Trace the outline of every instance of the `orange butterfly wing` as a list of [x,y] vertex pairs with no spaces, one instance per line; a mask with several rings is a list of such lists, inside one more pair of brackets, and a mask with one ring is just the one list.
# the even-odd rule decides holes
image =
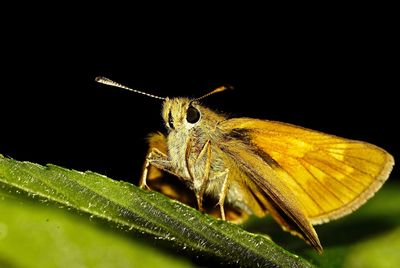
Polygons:
[[[365,142],[350,140],[284,123],[246,118],[238,118],[224,121],[220,127],[225,132],[243,132],[251,146],[257,149],[260,153],[267,154],[277,165],[273,167],[277,176],[282,180],[284,184],[302,205],[308,218],[312,224],[317,224],[341,217],[352,212],[359,207],[377,191],[388,177],[394,164],[393,157],[383,149]],[[269,180],[268,175],[264,179]]]

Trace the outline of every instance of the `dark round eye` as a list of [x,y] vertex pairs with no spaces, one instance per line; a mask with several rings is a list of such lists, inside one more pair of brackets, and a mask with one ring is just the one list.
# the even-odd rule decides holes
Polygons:
[[200,117],[200,113],[195,107],[191,106],[190,105],[187,111],[186,119],[189,123],[193,124],[199,121]]

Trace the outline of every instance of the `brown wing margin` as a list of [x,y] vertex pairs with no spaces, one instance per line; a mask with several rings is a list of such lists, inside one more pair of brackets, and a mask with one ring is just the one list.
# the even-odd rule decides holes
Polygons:
[[[315,231],[301,205],[296,199],[294,194],[284,183],[284,182],[268,163],[267,163],[258,155],[242,146],[229,146],[229,142],[226,144],[221,144],[221,149],[228,154],[237,165],[240,171],[244,173],[247,177],[265,193],[266,198],[271,204],[267,204],[267,208],[276,221],[281,224],[287,229],[293,233],[297,233],[313,246],[318,252],[322,252],[322,246]],[[235,149],[239,147],[241,149]]]

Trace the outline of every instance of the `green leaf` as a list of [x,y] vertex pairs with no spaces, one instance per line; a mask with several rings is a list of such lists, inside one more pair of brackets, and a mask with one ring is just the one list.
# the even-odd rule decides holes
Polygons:
[[191,263],[181,258],[174,258],[146,244],[103,228],[94,222],[87,221],[87,215],[85,217],[68,213],[51,205],[47,206],[37,202],[31,202],[22,196],[14,197],[8,194],[10,188],[2,187],[0,193],[0,267],[4,268],[9,267],[129,267],[139,267],[144,265],[148,267],[160,267],[164,266],[179,267],[189,267]]
[[[311,267],[310,263],[278,246],[264,236],[250,233],[231,223],[215,219],[196,210],[152,191],[144,191],[133,185],[125,182],[118,182],[96,173],[72,171],[54,165],[42,166],[27,162],[22,162],[0,157],[0,252],[0,266],[21,267],[131,267],[135,265],[150,266],[171,266],[175,267],[188,265],[187,259],[182,260],[182,256],[187,255],[221,263],[252,267],[266,266],[283,267]],[[175,252],[174,257],[179,259],[171,258],[171,252]]]

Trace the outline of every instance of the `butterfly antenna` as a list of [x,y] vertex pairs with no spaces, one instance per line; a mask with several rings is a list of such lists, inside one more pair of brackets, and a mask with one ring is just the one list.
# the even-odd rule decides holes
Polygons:
[[229,85],[223,85],[204,95],[195,99],[197,101],[205,98],[216,93],[222,92],[228,90],[232,90],[233,88],[233,86]]
[[134,89],[128,87],[114,81],[105,77],[104,77],[99,76],[95,78],[96,83],[97,82],[103,84],[120,88],[124,89],[140,94],[150,97],[162,100],[164,100],[167,98],[154,95],[144,92]]

